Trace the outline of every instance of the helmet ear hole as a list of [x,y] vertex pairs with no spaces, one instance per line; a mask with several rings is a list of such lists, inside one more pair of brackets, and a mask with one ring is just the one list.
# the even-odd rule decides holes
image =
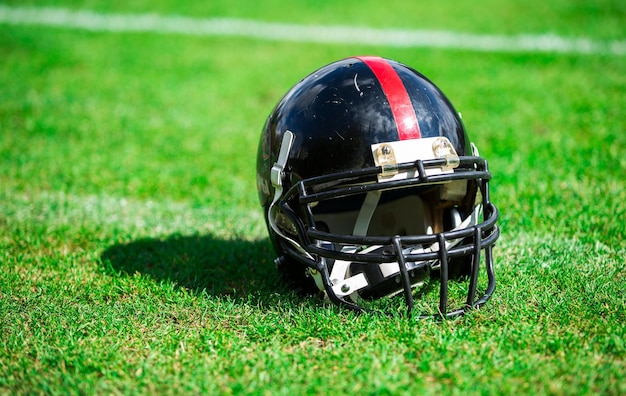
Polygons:
[[443,220],[444,230],[449,231],[447,230],[452,230],[458,227],[462,223],[463,219],[463,215],[458,208],[454,207],[445,211]]
[[330,229],[327,223],[323,221],[316,221],[315,224],[316,229],[319,231],[329,233],[330,231]]

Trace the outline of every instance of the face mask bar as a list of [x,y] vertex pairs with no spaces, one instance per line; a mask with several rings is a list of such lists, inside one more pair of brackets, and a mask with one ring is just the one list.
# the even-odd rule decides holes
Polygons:
[[[397,262],[399,270],[400,279],[408,314],[411,315],[414,308],[413,287],[409,276],[408,263],[438,263],[440,276],[439,305],[436,317],[455,317],[484,304],[491,296],[495,288],[495,279],[493,267],[492,247],[499,236],[499,230],[496,224],[499,212],[489,199],[488,181],[491,177],[485,160],[479,157],[461,156],[452,173],[427,175],[427,169],[448,166],[446,158],[420,160],[397,164],[397,171],[416,170],[417,174],[412,178],[381,182],[376,182],[376,177],[385,170],[380,166],[325,175],[300,181],[292,186],[277,203],[282,213],[290,218],[297,235],[297,245],[292,239],[291,246],[285,246],[289,256],[303,263],[319,276],[328,297],[334,303],[359,311],[368,310],[334,291],[326,261],[330,259],[373,264]],[[482,196],[483,222],[469,227],[434,234],[401,236],[366,236],[334,234],[317,229],[311,207],[321,201],[379,190],[400,189],[412,186],[431,185],[449,182],[455,180],[476,180]],[[472,262],[466,301],[463,307],[448,311],[448,288],[449,258],[472,255]],[[483,249],[488,286],[480,296],[476,298],[481,258]],[[327,246],[384,246],[390,248],[364,254],[349,249],[333,248]],[[292,205],[301,207],[298,211],[306,220],[306,224],[299,220]],[[432,246],[432,249],[411,249],[417,246]],[[434,315],[421,313],[420,317],[430,317]],[[473,243],[450,243],[469,240]],[[301,255],[302,250],[308,252],[305,256]]]

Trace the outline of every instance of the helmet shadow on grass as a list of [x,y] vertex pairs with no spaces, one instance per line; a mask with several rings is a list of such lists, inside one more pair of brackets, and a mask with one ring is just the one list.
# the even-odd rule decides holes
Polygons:
[[111,246],[102,253],[101,258],[106,270],[124,276],[132,276],[136,274],[146,275],[157,281],[173,282],[176,286],[198,292],[205,292],[210,295],[246,297],[253,294],[275,292],[278,284],[279,276],[273,262],[274,253],[268,240],[251,241],[238,239],[225,239],[210,235],[172,235],[165,238],[147,238]]

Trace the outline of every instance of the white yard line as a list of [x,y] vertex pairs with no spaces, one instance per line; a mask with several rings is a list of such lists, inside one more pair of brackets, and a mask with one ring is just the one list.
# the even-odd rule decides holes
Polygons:
[[159,235],[166,235],[174,233],[188,234],[197,232],[223,236],[235,234],[253,238],[263,238],[266,234],[261,206],[252,210],[237,208],[225,208],[219,205],[208,205],[200,206],[166,199],[154,200],[146,200],[106,195],[80,195],[63,192],[43,192],[27,193],[8,190],[0,192],[0,201],[8,203],[0,208],[0,216],[10,220],[12,226],[34,224],[43,225],[51,230],[59,228],[64,229],[68,227],[91,227],[124,230],[129,233],[139,233]]
[[145,32],[202,36],[244,37],[267,40],[316,43],[345,44],[397,47],[423,47],[461,49],[488,52],[553,52],[558,53],[626,55],[626,40],[602,41],[586,38],[567,38],[552,34],[523,34],[511,36],[463,33],[444,30],[414,30],[380,29],[361,27],[284,24],[250,20],[222,18],[210,18],[206,19],[176,16],[165,16],[154,14],[105,14],[85,10],[79,11],[62,8],[11,7],[0,5],[0,23],[16,25],[36,25],[104,32]]

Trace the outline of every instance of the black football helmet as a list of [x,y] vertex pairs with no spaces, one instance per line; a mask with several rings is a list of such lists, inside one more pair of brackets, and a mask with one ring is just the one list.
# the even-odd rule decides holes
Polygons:
[[420,316],[456,316],[486,303],[495,289],[492,248],[500,233],[496,225],[498,211],[489,199],[488,182],[491,178],[486,162],[469,140],[459,115],[444,94],[427,78],[412,68],[389,59],[367,56],[343,59],[321,68],[299,82],[278,103],[267,120],[260,140],[257,162],[257,187],[270,238],[278,257],[275,262],[289,281],[305,292],[317,291],[335,303],[356,310],[398,310],[395,298],[382,298],[402,295],[410,313],[421,303]]

